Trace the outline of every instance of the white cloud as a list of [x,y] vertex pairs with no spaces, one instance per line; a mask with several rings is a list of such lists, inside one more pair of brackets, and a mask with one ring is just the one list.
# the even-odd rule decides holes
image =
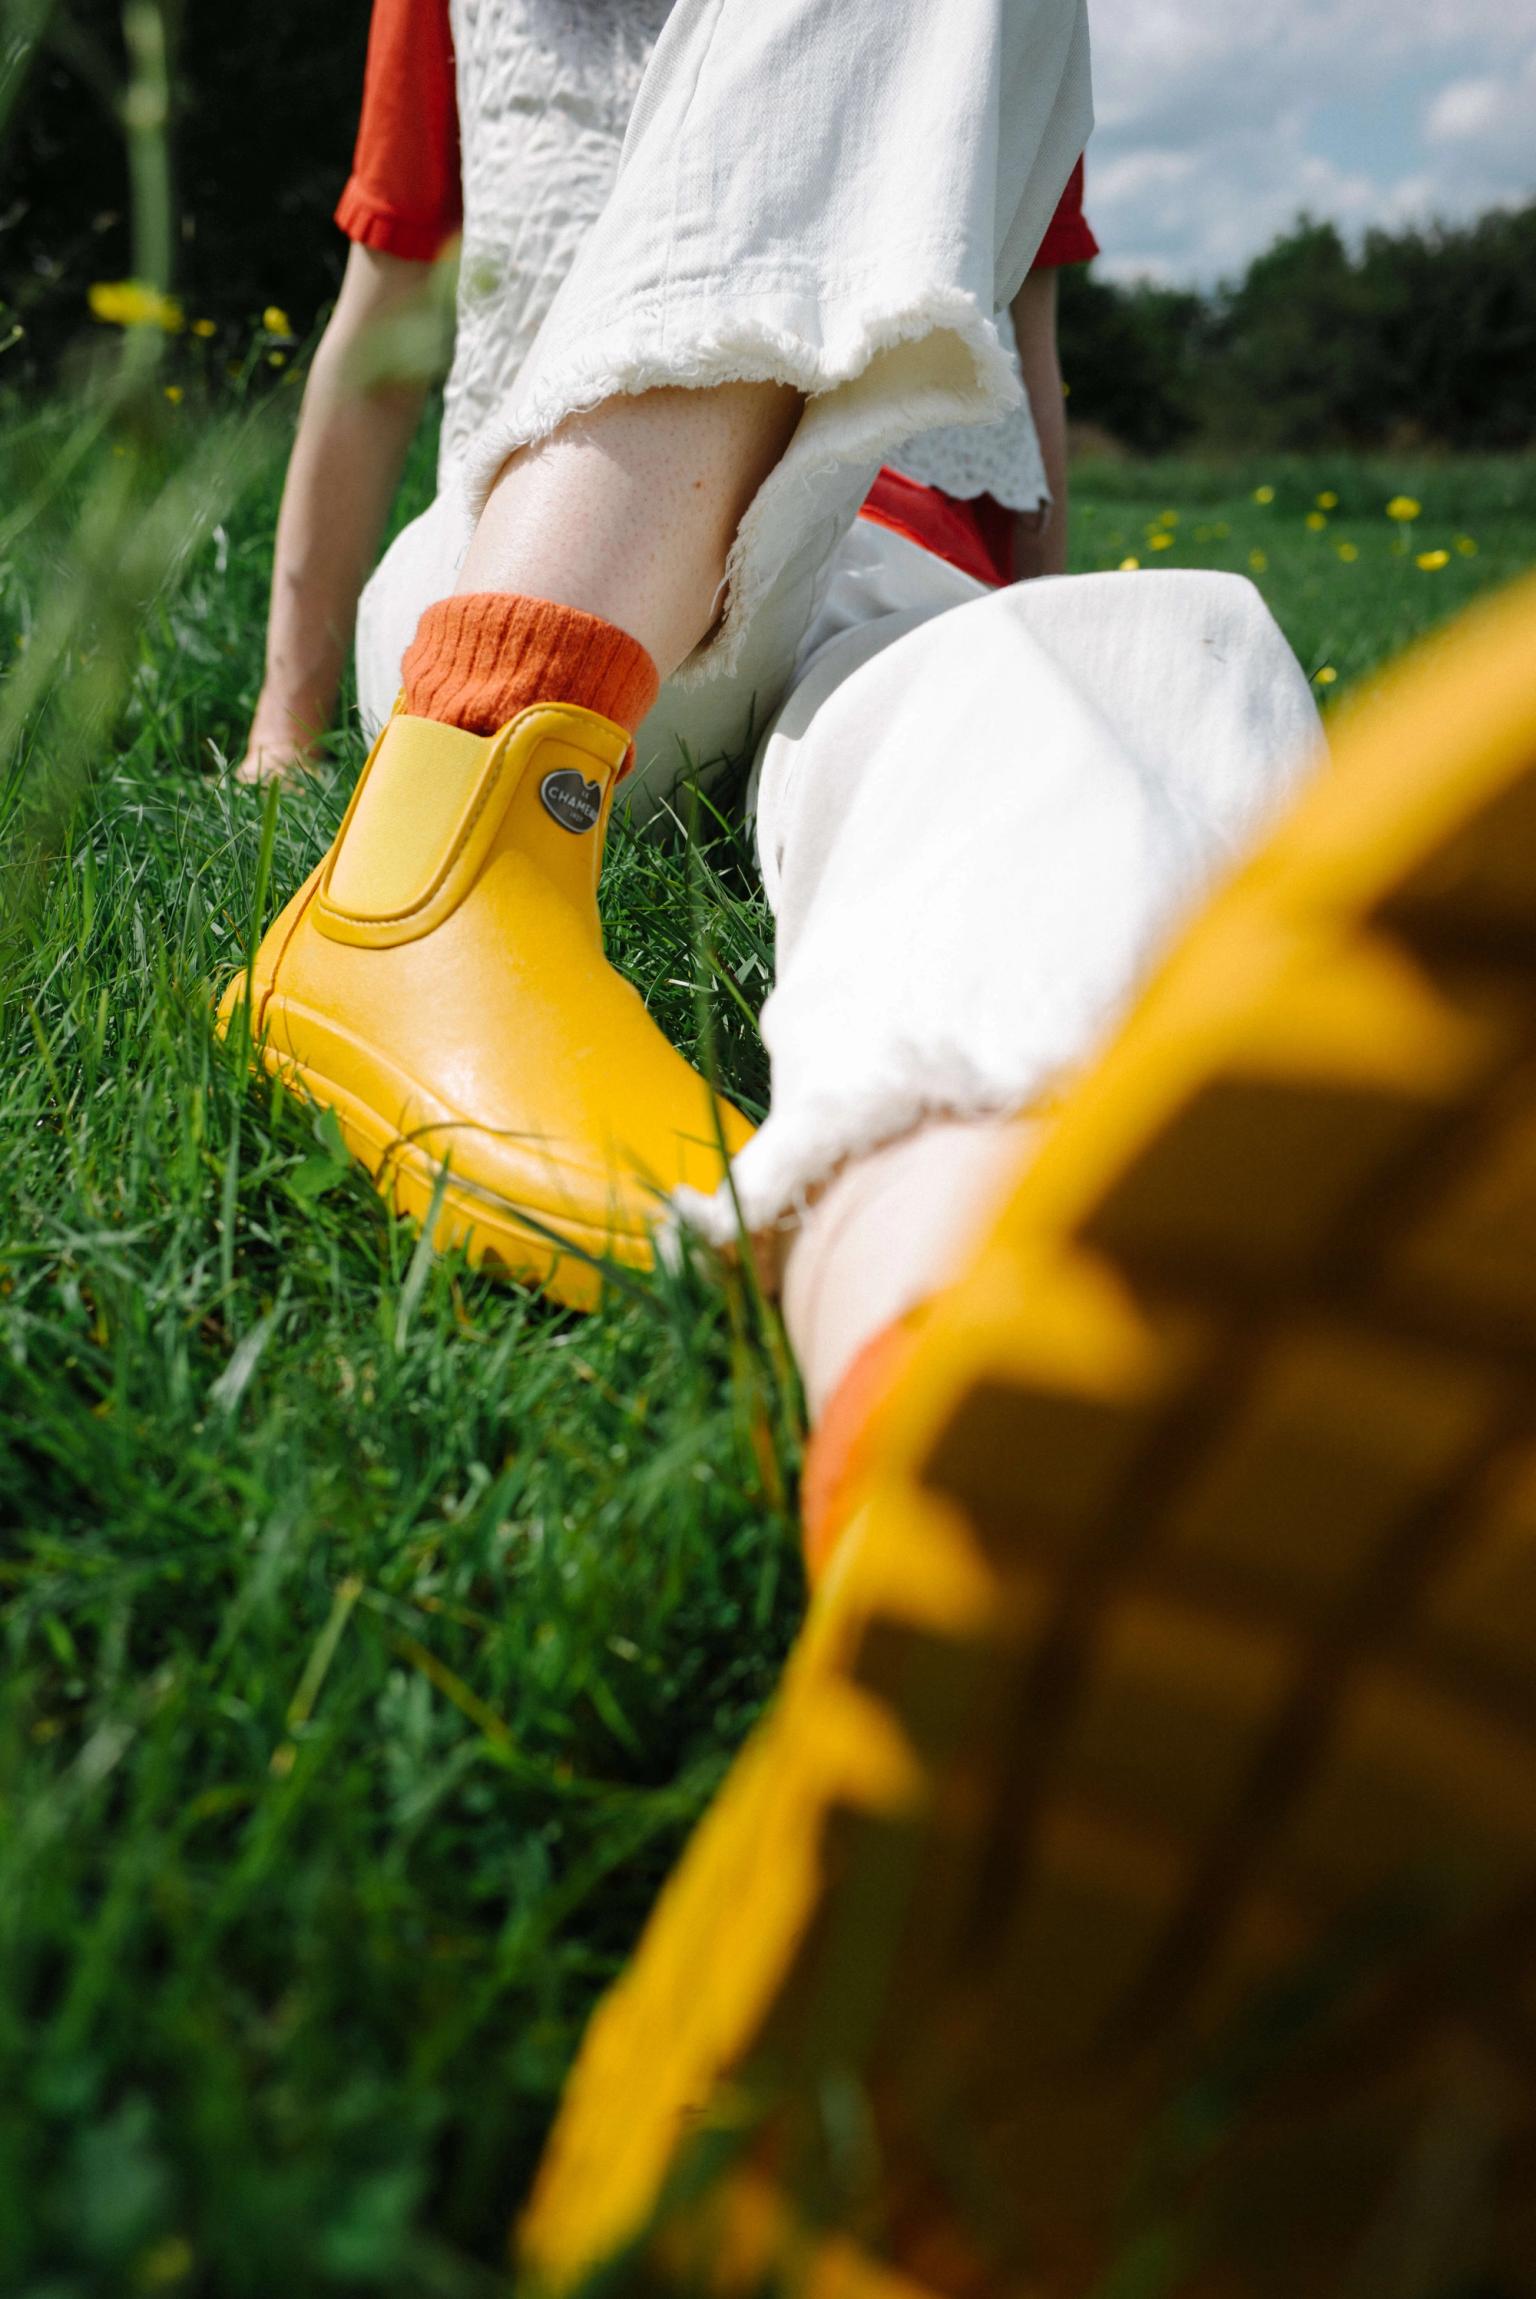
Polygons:
[[1424,125],[1425,142],[1457,167],[1467,169],[1480,181],[1491,175],[1536,174],[1536,48],[1534,44],[1522,67],[1510,73],[1457,80],[1440,91],[1427,108]]
[[1090,211],[1112,272],[1205,280],[1233,271],[1305,208],[1352,230],[1436,214],[1459,215],[1536,190],[1536,0],[1382,0],[1091,0],[1099,128],[1090,155]]
[[1503,92],[1498,79],[1485,78],[1455,82],[1432,101],[1426,116],[1426,132],[1432,142],[1454,144],[1481,136],[1497,122]]

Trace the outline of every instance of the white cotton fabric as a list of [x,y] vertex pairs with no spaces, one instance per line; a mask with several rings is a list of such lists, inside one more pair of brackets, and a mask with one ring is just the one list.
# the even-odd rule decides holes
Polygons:
[[1321,750],[1320,725],[1308,681],[1255,588],[1240,578],[1189,571],[1060,577],[977,597],[968,585],[945,612],[912,607],[843,628],[814,655],[767,738],[758,773],[758,852],[777,927],[777,981],[761,1019],[773,1069],[769,1118],[733,1165],[733,1195],[679,1197],[682,1217],[723,1245],[737,1236],[738,1214],[757,1233],[787,1224],[839,1167],[933,1117],[1021,1112],[1057,1087],[1104,1039],[1175,926],[1221,872],[1248,849]]
[[[674,0],[451,0],[465,203],[455,354],[446,390],[439,462],[440,480],[446,484],[475,434],[508,395],[559,287],[612,191],[623,140],[648,62]],[[960,497],[990,493],[1012,508],[1031,510],[1050,500],[1038,438],[1026,398],[997,424],[933,433],[896,450],[892,466]]]
[[1011,316],[998,324],[1004,348],[1019,375],[1021,397],[1011,411],[991,423],[928,431],[907,441],[887,459],[893,469],[958,499],[969,500],[988,495],[1015,512],[1035,512],[1050,506],[1052,498],[1039,435],[1022,374]]
[[440,485],[447,485],[476,433],[505,401],[565,276],[611,194],[623,139],[645,71],[673,0],[451,0],[464,198],[464,217],[454,357],[446,389],[439,461]]
[[749,509],[731,556],[724,618],[690,668],[699,681],[736,674],[746,633],[775,622],[797,641],[809,620],[818,576],[882,462],[913,432],[1001,417],[1019,404],[1020,384],[993,315],[1017,293],[1091,127],[1087,20],[1079,0],[678,0],[640,87],[611,200],[581,248],[507,400],[469,444],[463,468],[466,516],[474,515],[506,458],[585,406],[655,387],[774,379],[808,396],[797,435]]
[[749,511],[731,559],[723,623],[675,683],[700,689],[687,729],[694,756],[734,747],[778,700],[836,548],[877,470],[915,436],[1005,422],[1021,462],[997,474],[997,492],[1026,507],[1045,498],[1007,311],[1092,127],[1085,0],[699,0],[453,0],[464,138],[466,229],[460,322],[438,503],[394,543],[364,596],[358,628],[359,695],[368,725],[383,723],[398,687],[400,661],[425,606],[452,589],[480,503],[508,455],[604,398],[658,386],[777,379],[806,392],[810,403],[791,447]]

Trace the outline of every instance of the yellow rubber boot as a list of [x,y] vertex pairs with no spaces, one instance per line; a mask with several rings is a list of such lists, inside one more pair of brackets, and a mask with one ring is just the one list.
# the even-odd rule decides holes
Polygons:
[[529,708],[489,739],[399,712],[386,726],[367,763],[332,850],[265,935],[251,972],[229,985],[219,1015],[225,1029],[250,988],[252,1039],[265,1066],[311,1100],[336,1112],[345,1138],[398,1208],[423,1220],[436,1202],[436,1238],[578,1307],[598,1299],[603,1261],[647,1267],[663,1195],[683,1183],[709,1191],[751,1128],[672,1048],[635,991],[605,962],[595,897],[613,792],[630,740],[622,726],[563,703]]
[[1300,811],[1189,933],[1099,1066],[1068,1099],[973,1267],[928,1310],[870,1428],[844,1528],[780,1696],[688,1850],[625,1977],[594,2018],[520,2234],[529,2283],[564,2293],[607,2264],[605,2289],[1067,2299],[1145,2291],[1169,2299],[1419,2299],[1536,2292],[1536,711],[1536,586],[1433,643],[1351,715]]

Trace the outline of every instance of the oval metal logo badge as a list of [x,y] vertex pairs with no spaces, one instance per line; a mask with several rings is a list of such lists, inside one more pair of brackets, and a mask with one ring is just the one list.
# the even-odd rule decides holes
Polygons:
[[564,830],[580,835],[594,828],[601,814],[602,792],[599,782],[586,780],[578,770],[567,768],[553,771],[544,777],[539,787],[539,796],[547,812]]

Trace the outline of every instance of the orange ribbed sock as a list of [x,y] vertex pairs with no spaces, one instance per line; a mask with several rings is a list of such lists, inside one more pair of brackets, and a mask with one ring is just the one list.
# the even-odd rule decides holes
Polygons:
[[660,677],[648,651],[623,630],[579,609],[516,594],[475,593],[455,595],[427,609],[403,661],[407,710],[479,734],[492,734],[519,712],[538,703],[564,702],[589,709],[635,732],[657,697]]
[[807,1446],[801,1480],[801,1513],[804,1554],[812,1583],[820,1580],[840,1541],[866,1467],[876,1413],[906,1363],[927,1305],[920,1304],[881,1328],[858,1351],[833,1390]]

